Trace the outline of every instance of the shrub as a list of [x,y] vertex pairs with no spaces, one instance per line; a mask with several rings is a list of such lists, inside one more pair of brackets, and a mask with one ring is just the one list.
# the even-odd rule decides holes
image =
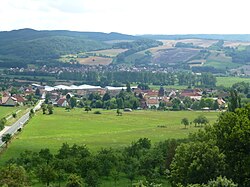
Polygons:
[[13,113],[12,116],[14,118],[18,117],[17,116],[17,113]]
[[101,114],[101,112],[99,111],[95,111],[94,114]]

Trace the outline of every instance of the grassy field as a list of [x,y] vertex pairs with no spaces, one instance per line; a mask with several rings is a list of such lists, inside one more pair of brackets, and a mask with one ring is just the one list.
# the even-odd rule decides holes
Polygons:
[[223,70],[236,68],[240,67],[240,65],[236,63],[230,62],[226,62],[212,61],[208,61],[203,65],[207,66],[211,66],[215,68]]
[[232,62],[232,58],[227,56],[223,53],[215,51],[213,51],[207,59],[207,60],[204,65],[207,66],[212,66],[212,67],[224,70],[229,69],[236,68],[240,66],[239,64],[235,63]]
[[17,107],[12,107],[0,106],[0,119],[4,118],[2,117],[7,117],[11,115],[13,115],[11,114],[17,111],[21,109]]
[[[187,137],[189,133],[197,131],[199,129],[192,126],[186,129],[180,123],[182,118],[186,117],[191,121],[200,114],[204,114],[212,124],[217,119],[218,113],[216,112],[199,112],[183,111],[175,112],[167,111],[163,112],[159,111],[136,111],[125,113],[124,111],[123,116],[116,116],[116,111],[101,110],[102,114],[101,115],[93,114],[93,111],[87,113],[81,109],[75,109],[69,112],[61,108],[56,108],[53,115],[42,115],[41,112],[36,115],[10,145],[8,149],[1,155],[0,164],[13,157],[17,157],[23,150],[30,150],[37,151],[43,148],[48,148],[55,153],[64,142],[66,142],[71,145],[75,143],[79,145],[85,144],[94,152],[98,150],[102,147],[107,147],[120,148],[126,146],[142,137],[146,137],[151,139],[152,143],[158,142],[162,140],[173,138],[183,138]],[[160,125],[166,127],[157,127]]]
[[233,77],[232,77],[216,77],[217,81],[216,85],[218,86],[222,85],[226,87],[230,87],[234,84],[238,82],[243,82],[250,83],[250,78]]
[[[16,112],[17,115],[16,118],[12,118],[14,117],[9,118],[6,124],[6,126],[11,125],[19,119],[26,113],[31,109],[25,106],[21,106],[23,107],[14,107],[17,109],[13,112]],[[10,116],[12,114],[11,112]]]

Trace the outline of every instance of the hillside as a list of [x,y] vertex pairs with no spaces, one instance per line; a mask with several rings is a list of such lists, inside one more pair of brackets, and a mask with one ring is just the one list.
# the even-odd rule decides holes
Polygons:
[[0,67],[25,67],[29,64],[54,66],[58,66],[72,64],[96,65],[100,64],[105,65],[112,64],[126,64],[140,66],[146,66],[155,65],[165,67],[170,67],[177,70],[182,69],[191,69],[196,72],[207,71],[214,73],[222,73],[234,69],[240,70],[243,66],[246,72],[250,61],[250,35],[209,35],[205,34],[181,35],[149,35],[135,36],[111,32],[112,33],[92,32],[81,32],[61,30],[43,31],[39,31],[31,29],[21,29],[17,30],[0,32]]
[[150,35],[140,35],[141,37],[150,39],[159,40],[172,40],[189,39],[204,39],[217,40],[221,40],[238,41],[250,41],[250,34],[196,34],[178,35],[152,35],[148,34]]
[[108,44],[107,41],[120,40],[120,41],[127,40],[134,40],[139,39],[139,37],[121,34],[119,33],[113,33],[89,32],[61,31],[40,31],[29,29],[23,29],[19,30],[0,32],[0,66],[7,67],[20,66],[31,63],[31,64],[36,63],[36,64],[42,61],[54,60],[59,58],[62,55],[74,53],[91,51],[95,50],[108,49],[112,47],[112,44]]

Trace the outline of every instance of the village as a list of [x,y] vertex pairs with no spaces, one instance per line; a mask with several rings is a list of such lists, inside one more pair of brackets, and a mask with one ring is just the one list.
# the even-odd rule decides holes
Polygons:
[[[228,97],[228,93],[221,90],[203,89],[197,88],[180,90],[176,89],[164,88],[162,85],[158,90],[154,89],[148,89],[144,90],[136,86],[129,86],[131,90],[131,95],[139,101],[127,106],[122,105],[120,106],[115,105],[110,108],[104,107],[104,102],[107,94],[109,99],[113,99],[113,102],[118,102],[114,99],[118,97],[121,92],[127,92],[128,88],[126,87],[119,87],[107,86],[103,88],[100,86],[87,85],[87,84],[77,86],[75,85],[69,85],[45,86],[33,83],[31,86],[16,88],[16,93],[10,90],[14,88],[10,88],[4,91],[0,92],[0,105],[8,107],[21,106],[29,104],[32,104],[32,99],[36,98],[39,99],[45,99],[45,102],[58,107],[66,107],[70,106],[69,98],[74,97],[76,101],[76,106],[82,107],[88,105],[94,108],[104,108],[108,109],[121,108],[146,109],[173,110],[224,110],[227,106],[226,101]],[[99,100],[103,102],[97,106],[92,104]],[[83,100],[85,102],[79,105]],[[127,99],[123,97],[123,101]],[[87,100],[91,100],[90,102],[86,102]]]

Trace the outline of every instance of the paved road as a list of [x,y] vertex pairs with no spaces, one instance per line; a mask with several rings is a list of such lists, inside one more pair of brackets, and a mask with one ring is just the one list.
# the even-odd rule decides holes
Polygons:
[[[22,128],[25,123],[29,120],[29,113],[31,112],[28,112],[24,114],[20,119],[10,126],[10,128],[3,134],[10,134],[12,135],[16,133],[18,129]],[[36,111],[39,110],[41,108],[41,104],[45,101],[44,100],[40,100],[37,105],[33,108],[35,112]],[[1,139],[2,139],[2,136],[0,136],[0,147],[4,144]]]

